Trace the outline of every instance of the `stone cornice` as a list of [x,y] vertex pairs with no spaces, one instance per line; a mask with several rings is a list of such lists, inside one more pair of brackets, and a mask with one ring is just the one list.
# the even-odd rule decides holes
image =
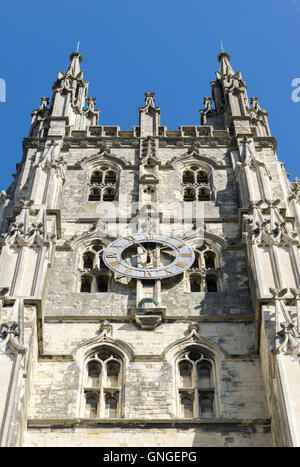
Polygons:
[[67,427],[87,427],[112,426],[116,427],[121,426],[135,427],[139,426],[144,428],[147,427],[160,427],[163,425],[170,428],[178,426],[193,427],[201,425],[215,425],[227,427],[231,425],[232,427],[258,425],[271,425],[271,419],[226,419],[222,418],[216,419],[177,419],[173,418],[167,419],[127,419],[96,419],[74,418],[60,418],[52,419],[42,418],[44,419],[37,418],[35,419],[28,419],[28,427],[31,428],[51,428],[55,427],[57,429]]
[[[74,323],[97,323],[106,320],[113,322],[131,322],[132,320],[130,316],[113,316],[101,314],[101,316],[97,315],[92,316],[74,315],[47,315],[47,313],[44,317],[44,323],[57,323],[61,322]],[[203,322],[209,322],[230,323],[235,321],[242,322],[254,322],[254,313],[250,314],[227,315],[229,316],[206,315],[198,316],[200,315],[174,316],[166,315],[164,319],[165,322],[188,322],[192,321]],[[267,297],[268,299],[271,297]]]

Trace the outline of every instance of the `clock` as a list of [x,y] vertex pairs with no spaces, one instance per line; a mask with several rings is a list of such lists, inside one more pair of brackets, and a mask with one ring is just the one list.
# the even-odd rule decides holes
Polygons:
[[138,233],[125,237],[119,238],[106,247],[103,253],[103,259],[108,268],[122,276],[126,276],[139,279],[163,279],[177,275],[190,268],[194,261],[195,255],[193,249],[180,239],[175,237],[152,233]]

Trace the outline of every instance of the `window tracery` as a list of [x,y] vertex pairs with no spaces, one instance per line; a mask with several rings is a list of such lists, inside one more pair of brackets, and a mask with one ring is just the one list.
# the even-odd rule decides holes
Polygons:
[[195,254],[195,259],[190,269],[189,277],[190,293],[203,292],[217,292],[221,290],[221,283],[219,259],[216,251],[213,250],[211,246],[206,243],[205,242],[202,246],[194,248]]
[[105,293],[109,291],[110,275],[109,271],[103,260],[103,253],[105,246],[100,242],[96,241],[87,247],[83,253],[80,259],[79,269],[80,275],[80,292],[91,293]]
[[216,394],[215,367],[213,358],[206,353],[199,349],[189,349],[182,353],[177,362],[177,374],[178,380],[177,385],[178,389],[179,417],[184,418],[216,418],[216,413],[215,400]]
[[212,199],[211,192],[211,174],[209,170],[199,165],[192,165],[185,168],[182,173],[183,199],[185,202],[198,201],[208,201]]
[[121,403],[123,380],[123,360],[116,351],[109,349],[103,348],[96,350],[90,355],[85,363],[84,386],[83,390],[84,394],[84,416],[87,418],[119,418],[121,415]]
[[94,169],[92,173],[90,179],[89,188],[89,192],[88,201],[113,201],[116,199],[117,189],[117,171],[107,166],[101,166],[98,168]]

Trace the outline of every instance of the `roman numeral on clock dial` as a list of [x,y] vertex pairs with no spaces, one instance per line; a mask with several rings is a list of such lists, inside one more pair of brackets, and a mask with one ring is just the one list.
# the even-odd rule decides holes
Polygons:
[[179,261],[176,263],[175,262],[175,266],[182,267],[180,268],[185,268],[187,265],[188,267],[188,263],[183,262]]
[[109,253],[105,256],[108,258],[117,258],[117,253]]
[[122,273],[127,274],[132,274],[133,270],[130,268],[129,268],[125,269],[126,270]]
[[122,263],[118,260],[117,261],[113,261],[109,263],[109,266],[113,267],[118,266]]

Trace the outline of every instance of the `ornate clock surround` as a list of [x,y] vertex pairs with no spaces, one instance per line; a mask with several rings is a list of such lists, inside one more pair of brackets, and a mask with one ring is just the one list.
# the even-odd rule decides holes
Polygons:
[[[103,259],[108,268],[120,275],[138,279],[165,279],[182,273],[193,264],[195,256],[193,249],[182,240],[172,236],[167,236],[162,234],[150,233],[138,233],[119,238],[114,241],[104,250]],[[155,249],[168,248],[172,250],[174,254],[174,260],[169,264],[165,266],[155,267],[148,267],[134,266],[127,263],[122,256],[124,252],[133,246],[139,246],[141,250],[145,249],[143,245],[151,243],[161,245]],[[144,254],[143,250],[141,253],[134,256],[140,256]]]

